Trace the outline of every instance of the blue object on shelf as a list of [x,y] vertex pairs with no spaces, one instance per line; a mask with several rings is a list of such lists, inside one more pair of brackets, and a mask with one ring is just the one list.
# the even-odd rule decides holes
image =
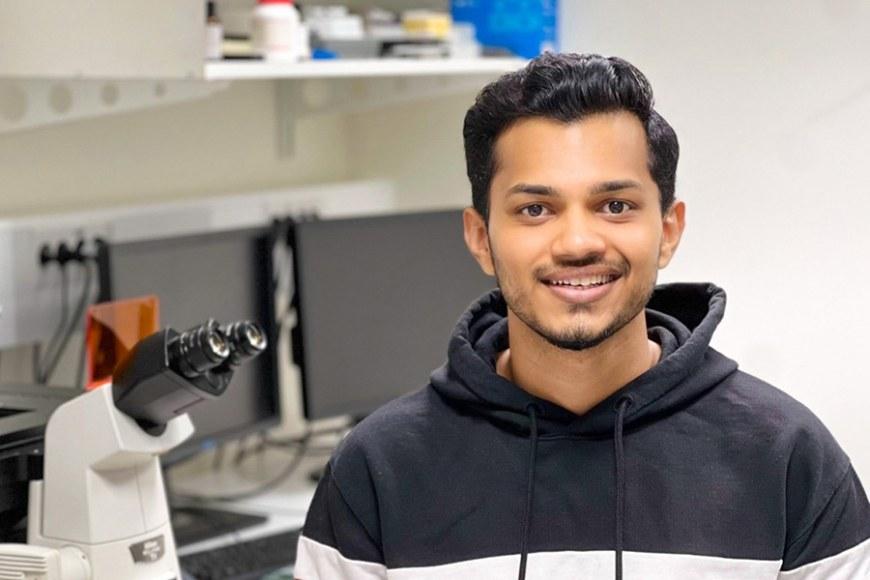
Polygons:
[[332,60],[338,58],[338,54],[333,51],[317,48],[312,50],[311,59],[314,60]]
[[557,24],[558,0],[451,0],[453,21],[474,24],[476,31],[476,38],[484,47],[505,49],[521,57],[532,58],[545,51],[558,51]]

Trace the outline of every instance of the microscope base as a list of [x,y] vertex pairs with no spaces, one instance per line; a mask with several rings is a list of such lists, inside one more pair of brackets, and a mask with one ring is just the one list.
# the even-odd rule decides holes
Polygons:
[[[120,578],[127,580],[175,580],[181,577],[171,528],[168,522],[156,529],[143,534],[121,540],[96,544],[76,543],[75,545],[86,557],[91,567],[91,580],[116,580]],[[42,481],[33,481],[30,488],[31,504],[29,538],[29,544],[59,549],[70,545],[70,542],[46,537],[42,535],[40,525],[42,518],[41,509]]]

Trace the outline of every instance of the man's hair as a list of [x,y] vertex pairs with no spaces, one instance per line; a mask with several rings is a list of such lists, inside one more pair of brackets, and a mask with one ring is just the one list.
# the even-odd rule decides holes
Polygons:
[[504,75],[484,88],[478,95],[465,117],[463,133],[468,177],[471,183],[473,207],[488,221],[490,183],[497,168],[494,149],[497,138],[519,120],[530,118],[545,118],[567,123],[578,121],[592,114],[626,111],[637,116],[646,130],[649,171],[659,190],[662,215],[670,208],[674,199],[675,177],[679,154],[677,136],[673,129],[653,107],[653,92],[648,80],[636,67],[623,59],[592,54],[561,54],[545,53],[530,62],[524,69]]

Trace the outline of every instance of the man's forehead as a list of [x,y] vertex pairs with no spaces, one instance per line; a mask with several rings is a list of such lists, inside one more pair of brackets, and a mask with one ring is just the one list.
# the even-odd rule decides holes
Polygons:
[[494,147],[493,184],[503,191],[521,182],[537,183],[558,187],[558,183],[589,183],[618,180],[643,182],[649,184],[652,180],[648,165],[648,148],[645,130],[637,117],[631,113],[621,112],[594,114],[577,121],[566,123],[546,118],[531,118],[518,121],[500,136]]

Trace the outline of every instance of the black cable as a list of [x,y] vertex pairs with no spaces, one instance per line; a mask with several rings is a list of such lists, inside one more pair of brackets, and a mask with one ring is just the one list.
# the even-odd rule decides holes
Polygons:
[[219,501],[226,502],[237,501],[257,496],[273,489],[280,485],[295,472],[301,463],[305,456],[307,451],[309,435],[303,443],[301,443],[285,468],[279,473],[271,479],[248,490],[229,494],[211,495],[196,495],[178,494],[174,495],[172,499],[193,502],[208,502]]
[[34,380],[38,383],[43,384],[47,381],[44,377],[43,358],[49,359],[52,353],[57,346],[66,326],[69,313],[68,295],[69,289],[68,275],[65,263],[60,265],[61,286],[60,290],[61,296],[60,300],[61,312],[60,320],[52,336],[49,340],[45,347],[43,356],[42,348],[37,345],[34,350],[33,368]]
[[92,272],[86,260],[80,264],[84,271],[84,286],[79,301],[73,314],[68,323],[57,351],[47,365],[43,370],[43,384],[47,383],[51,378],[77,326],[83,317],[85,309],[89,303],[92,283]]
[[[87,350],[87,337],[83,329],[82,334],[75,377],[75,386],[81,390],[83,390],[85,385],[85,377],[84,375]],[[82,264],[86,271],[90,272],[90,263],[87,257]],[[90,302],[90,288],[84,294],[88,303]]]
[[265,437],[263,441],[267,447],[291,447],[297,445],[310,438],[326,434],[339,433],[346,431],[350,429],[350,425],[344,425],[337,427],[333,427],[317,430],[308,429],[302,436],[296,437],[291,437],[283,439],[276,439]]

